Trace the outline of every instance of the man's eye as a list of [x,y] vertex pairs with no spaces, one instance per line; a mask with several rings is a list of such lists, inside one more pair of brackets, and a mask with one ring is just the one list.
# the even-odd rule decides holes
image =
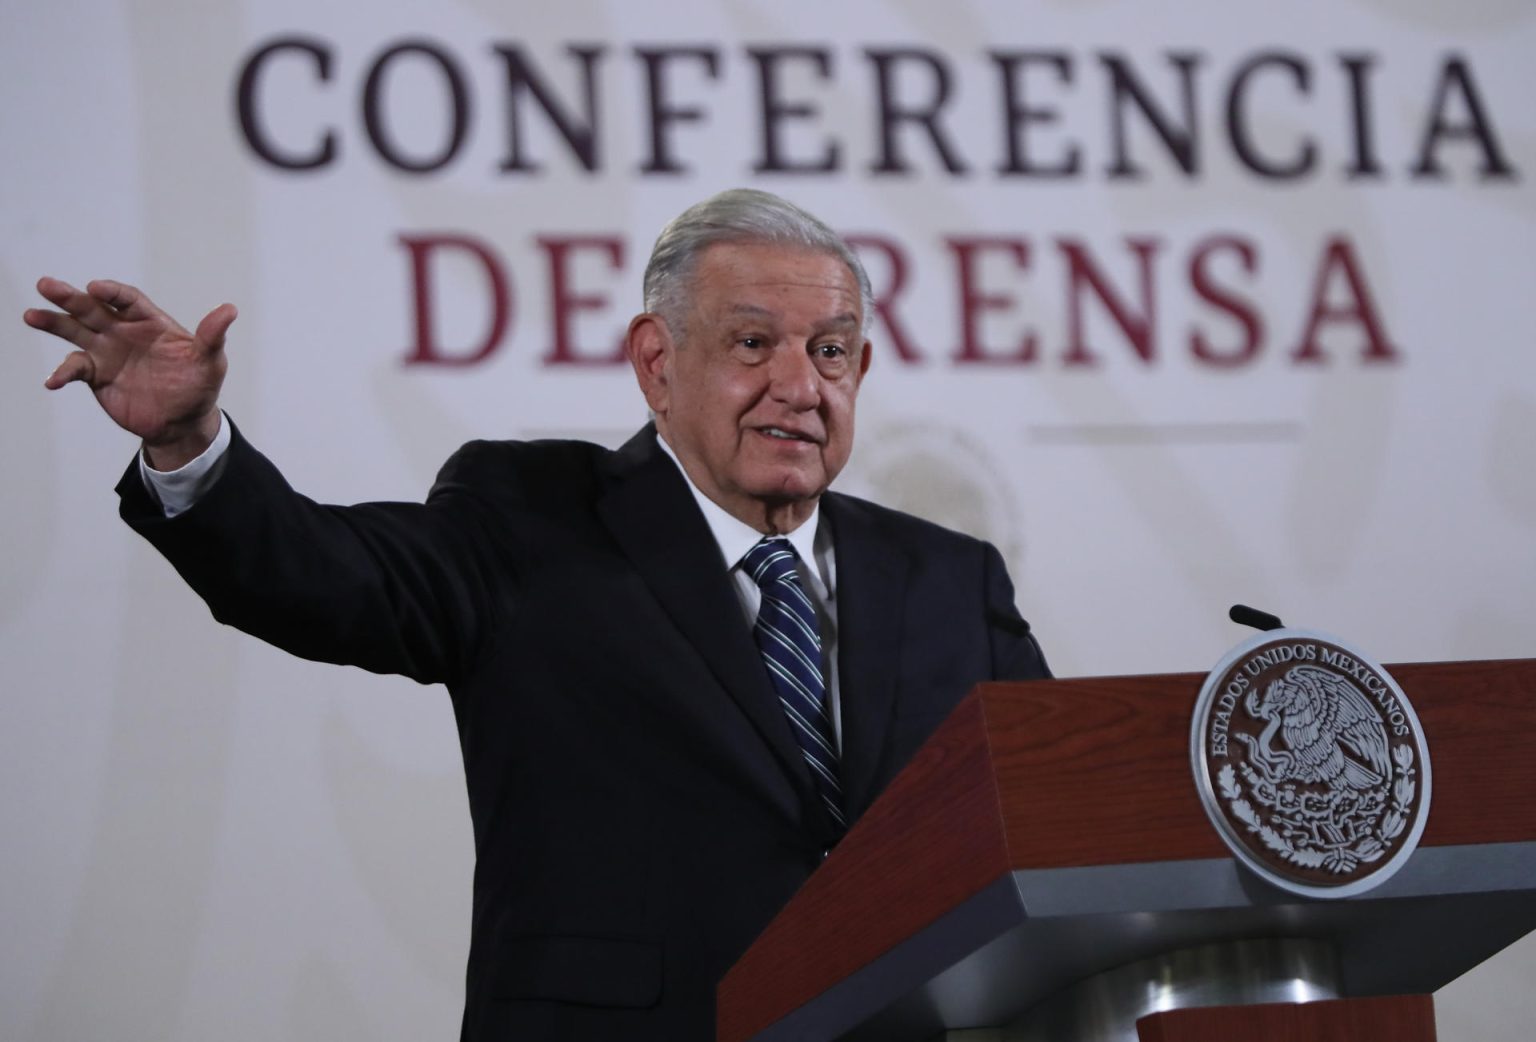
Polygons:
[[814,350],[819,357],[826,358],[838,358],[844,355],[846,352],[842,345],[837,343],[825,343],[817,346]]
[[761,337],[741,337],[738,341],[740,345],[748,348],[755,349],[762,347],[765,343]]

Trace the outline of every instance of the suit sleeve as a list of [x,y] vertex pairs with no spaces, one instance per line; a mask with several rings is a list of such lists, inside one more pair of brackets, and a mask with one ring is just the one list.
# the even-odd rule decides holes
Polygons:
[[494,559],[484,510],[461,477],[475,466],[476,446],[468,446],[446,464],[425,504],[375,503],[341,507],[320,505],[292,490],[280,473],[235,430],[223,475],[192,508],[167,519],[144,487],[134,464],[118,484],[121,517],[160,551],[208,606],[215,618],[297,655],[314,660],[355,665],[379,673],[399,673],[425,683],[451,680],[462,672],[475,651],[493,608],[492,586],[505,565]]
[[992,679],[1009,680],[1048,679],[1051,674],[1043,654],[1029,624],[1019,613],[1015,603],[1015,592],[1001,555],[993,545],[985,543],[983,557],[983,577],[992,661]]

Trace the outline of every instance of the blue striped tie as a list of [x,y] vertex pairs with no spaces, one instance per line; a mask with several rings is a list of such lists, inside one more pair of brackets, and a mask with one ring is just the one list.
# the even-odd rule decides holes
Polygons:
[[838,760],[822,668],[819,628],[816,613],[801,585],[796,566],[797,557],[791,545],[783,538],[764,538],[743,557],[743,567],[763,591],[754,634],[772,682],[801,747],[824,805],[839,827],[846,827],[838,769]]

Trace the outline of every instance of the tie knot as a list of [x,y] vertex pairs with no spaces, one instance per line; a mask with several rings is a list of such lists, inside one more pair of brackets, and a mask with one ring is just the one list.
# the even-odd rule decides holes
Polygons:
[[797,555],[788,540],[781,537],[769,537],[762,540],[749,550],[742,560],[748,573],[761,589],[777,582],[789,581],[799,585],[796,567]]

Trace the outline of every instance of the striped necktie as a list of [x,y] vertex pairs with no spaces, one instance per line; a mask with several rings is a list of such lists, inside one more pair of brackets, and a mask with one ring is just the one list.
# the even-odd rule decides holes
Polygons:
[[754,634],[772,682],[810,768],[817,790],[831,817],[840,828],[846,827],[834,735],[822,668],[820,635],[816,612],[802,587],[796,567],[797,556],[788,541],[782,538],[765,538],[743,557],[742,566],[763,591]]

